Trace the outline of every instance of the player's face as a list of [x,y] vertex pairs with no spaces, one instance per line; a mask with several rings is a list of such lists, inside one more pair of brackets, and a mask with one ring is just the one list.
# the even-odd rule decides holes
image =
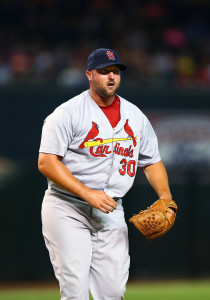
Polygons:
[[109,66],[98,70],[94,69],[90,71],[87,71],[87,76],[88,78],[90,83],[90,87],[102,98],[107,98],[112,97],[115,95],[116,91],[119,87],[120,83],[120,70],[118,66]]

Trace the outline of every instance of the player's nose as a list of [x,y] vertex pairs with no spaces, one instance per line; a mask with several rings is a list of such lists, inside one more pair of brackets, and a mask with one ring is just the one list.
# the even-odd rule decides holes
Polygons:
[[111,70],[108,74],[108,78],[113,79],[114,79],[114,74]]

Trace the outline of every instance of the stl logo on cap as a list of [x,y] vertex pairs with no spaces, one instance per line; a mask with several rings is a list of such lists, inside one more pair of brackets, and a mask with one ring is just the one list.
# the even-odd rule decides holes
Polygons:
[[115,56],[114,56],[113,52],[112,52],[108,50],[106,53],[110,61],[111,60],[115,60]]

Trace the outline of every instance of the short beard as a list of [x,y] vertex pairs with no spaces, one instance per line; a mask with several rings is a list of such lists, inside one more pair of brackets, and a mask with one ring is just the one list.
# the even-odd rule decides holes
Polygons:
[[119,89],[120,83],[119,83],[114,90],[115,91],[109,91],[105,88],[104,87],[102,88],[95,86],[95,92],[102,98],[104,98],[113,97],[118,89]]

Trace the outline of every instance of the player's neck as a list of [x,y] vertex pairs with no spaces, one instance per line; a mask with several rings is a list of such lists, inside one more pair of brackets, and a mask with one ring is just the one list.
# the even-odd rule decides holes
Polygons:
[[106,97],[104,96],[99,95],[92,89],[90,89],[90,93],[91,97],[97,104],[98,105],[102,107],[108,106],[112,104],[115,98],[115,95]]

